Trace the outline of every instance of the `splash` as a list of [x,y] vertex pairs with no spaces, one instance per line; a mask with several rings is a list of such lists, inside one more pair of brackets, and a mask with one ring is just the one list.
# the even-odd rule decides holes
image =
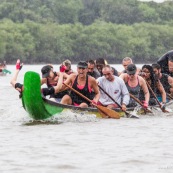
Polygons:
[[77,111],[67,110],[65,111],[64,111],[61,113],[52,117],[51,119],[55,121],[55,120],[63,122],[77,122],[81,123],[88,122],[96,122],[98,121],[98,117],[97,119],[96,115],[88,113],[87,111]]
[[67,122],[75,122],[79,123],[92,122],[97,122],[98,120],[98,118],[93,114],[89,114],[86,110],[86,112],[75,111],[67,110],[59,114],[57,114],[53,116],[52,117],[45,120],[36,120],[25,118],[25,121],[23,118],[23,125],[31,126],[38,125],[56,125],[61,124]]

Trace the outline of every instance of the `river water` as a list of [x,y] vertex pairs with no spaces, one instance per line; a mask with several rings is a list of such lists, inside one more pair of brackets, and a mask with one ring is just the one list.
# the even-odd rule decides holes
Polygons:
[[[54,123],[34,123],[22,107],[21,101],[18,97],[18,92],[11,87],[10,83],[13,73],[6,76],[0,76],[0,93],[1,97],[0,102],[0,173],[55,173],[59,172],[64,173],[127,173],[151,172],[150,173],[158,172],[173,173],[173,116],[167,116],[163,113],[158,111],[157,115],[153,116],[144,116],[139,119],[133,119],[121,118],[120,120],[110,119],[98,119],[94,116],[90,116],[69,112],[63,113],[59,116],[55,116]],[[42,65],[25,65],[19,75],[18,81],[23,82],[24,73],[29,70],[40,72]],[[15,66],[9,65],[8,69],[14,73]],[[120,65],[115,66],[118,70],[122,68]]]

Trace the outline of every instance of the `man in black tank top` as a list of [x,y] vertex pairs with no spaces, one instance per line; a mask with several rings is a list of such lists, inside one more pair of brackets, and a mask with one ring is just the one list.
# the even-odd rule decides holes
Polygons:
[[[94,99],[93,97],[93,102],[96,103],[98,102],[100,94],[99,91],[98,86],[96,82],[95,78],[92,77],[87,75],[88,68],[87,70],[88,65],[86,62],[82,61],[80,61],[77,66],[77,74],[75,73],[71,74],[64,83],[68,85],[71,85],[74,89],[82,94],[91,100],[92,100],[92,98],[91,91],[93,90],[95,94]],[[90,103],[74,92],[72,90],[70,95],[66,95],[62,98],[61,103],[64,104],[68,104],[77,106],[82,107],[88,107]],[[63,85],[62,89],[66,88],[65,87],[65,85]]]
[[[173,78],[167,74],[161,73],[161,68],[159,64],[152,64],[153,70],[155,74],[155,76],[158,80],[159,79],[163,86],[166,92],[167,93],[171,93],[169,94],[173,95]],[[158,92],[157,93],[158,95]]]
[[161,68],[161,72],[167,74],[172,77],[173,77],[173,50],[171,50],[169,51],[162,56],[158,59],[157,64],[159,64]]

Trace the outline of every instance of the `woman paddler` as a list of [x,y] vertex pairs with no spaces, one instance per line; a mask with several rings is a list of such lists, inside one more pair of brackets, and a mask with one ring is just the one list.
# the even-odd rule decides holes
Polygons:
[[[140,90],[142,89],[144,91],[143,106],[146,109],[148,106],[149,98],[150,96],[147,85],[145,81],[142,77],[137,74],[137,68],[135,64],[129,64],[126,69],[126,72],[128,73],[122,73],[120,76],[124,81],[130,94],[131,94],[137,98],[139,99]],[[129,104],[128,103],[127,107],[136,107],[137,105],[136,101],[132,98],[131,97]]]
[[[151,89],[152,89],[155,94],[156,94],[156,90],[157,88],[160,93],[162,98],[162,106],[165,106],[166,100],[166,93],[163,87],[163,86],[160,81],[155,79],[153,70],[152,66],[148,65],[143,65],[142,68],[141,75],[146,81],[149,85]],[[157,103],[155,97],[152,93],[150,89],[149,88],[150,94],[149,106],[150,105],[156,105]],[[140,94],[140,99],[142,99],[144,94],[143,95],[143,91],[141,91]]]
[[[87,74],[88,68],[88,64],[84,61],[80,61],[77,65],[77,73],[73,73],[68,76],[67,80],[65,80],[64,84],[66,84],[66,85],[62,86],[62,89],[65,89],[67,84],[69,85],[74,89],[89,99],[95,104],[98,102],[100,95],[100,94],[96,80],[96,79],[88,75]],[[78,94],[77,94],[73,91],[71,91],[71,93],[67,95],[64,96],[61,101],[62,104],[65,104],[77,106],[85,108],[89,106],[90,106],[90,102],[85,99]],[[93,97],[91,94],[91,93],[93,90],[95,94],[94,99]]]

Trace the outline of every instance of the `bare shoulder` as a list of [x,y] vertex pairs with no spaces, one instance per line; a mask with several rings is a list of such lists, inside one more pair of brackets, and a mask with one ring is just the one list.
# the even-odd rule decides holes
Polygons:
[[122,74],[118,77],[125,78],[127,77],[127,73],[120,73]]
[[77,76],[77,74],[75,73],[73,73],[69,75],[67,79],[73,83],[73,82]]
[[76,78],[77,74],[78,73],[70,73],[72,74],[68,75],[68,78],[72,78],[70,79]]
[[96,82],[96,79],[94,77],[90,76],[88,76],[88,80],[91,82]]
[[125,81],[126,83],[128,79],[128,77],[127,73],[122,73],[119,77]]
[[146,81],[143,79],[144,78],[138,75],[138,79],[142,81]]
[[90,85],[95,85],[97,82],[95,78],[90,76],[88,76],[88,81]]
[[142,84],[146,84],[145,80],[144,79],[144,78],[138,75],[139,82],[142,86]]

